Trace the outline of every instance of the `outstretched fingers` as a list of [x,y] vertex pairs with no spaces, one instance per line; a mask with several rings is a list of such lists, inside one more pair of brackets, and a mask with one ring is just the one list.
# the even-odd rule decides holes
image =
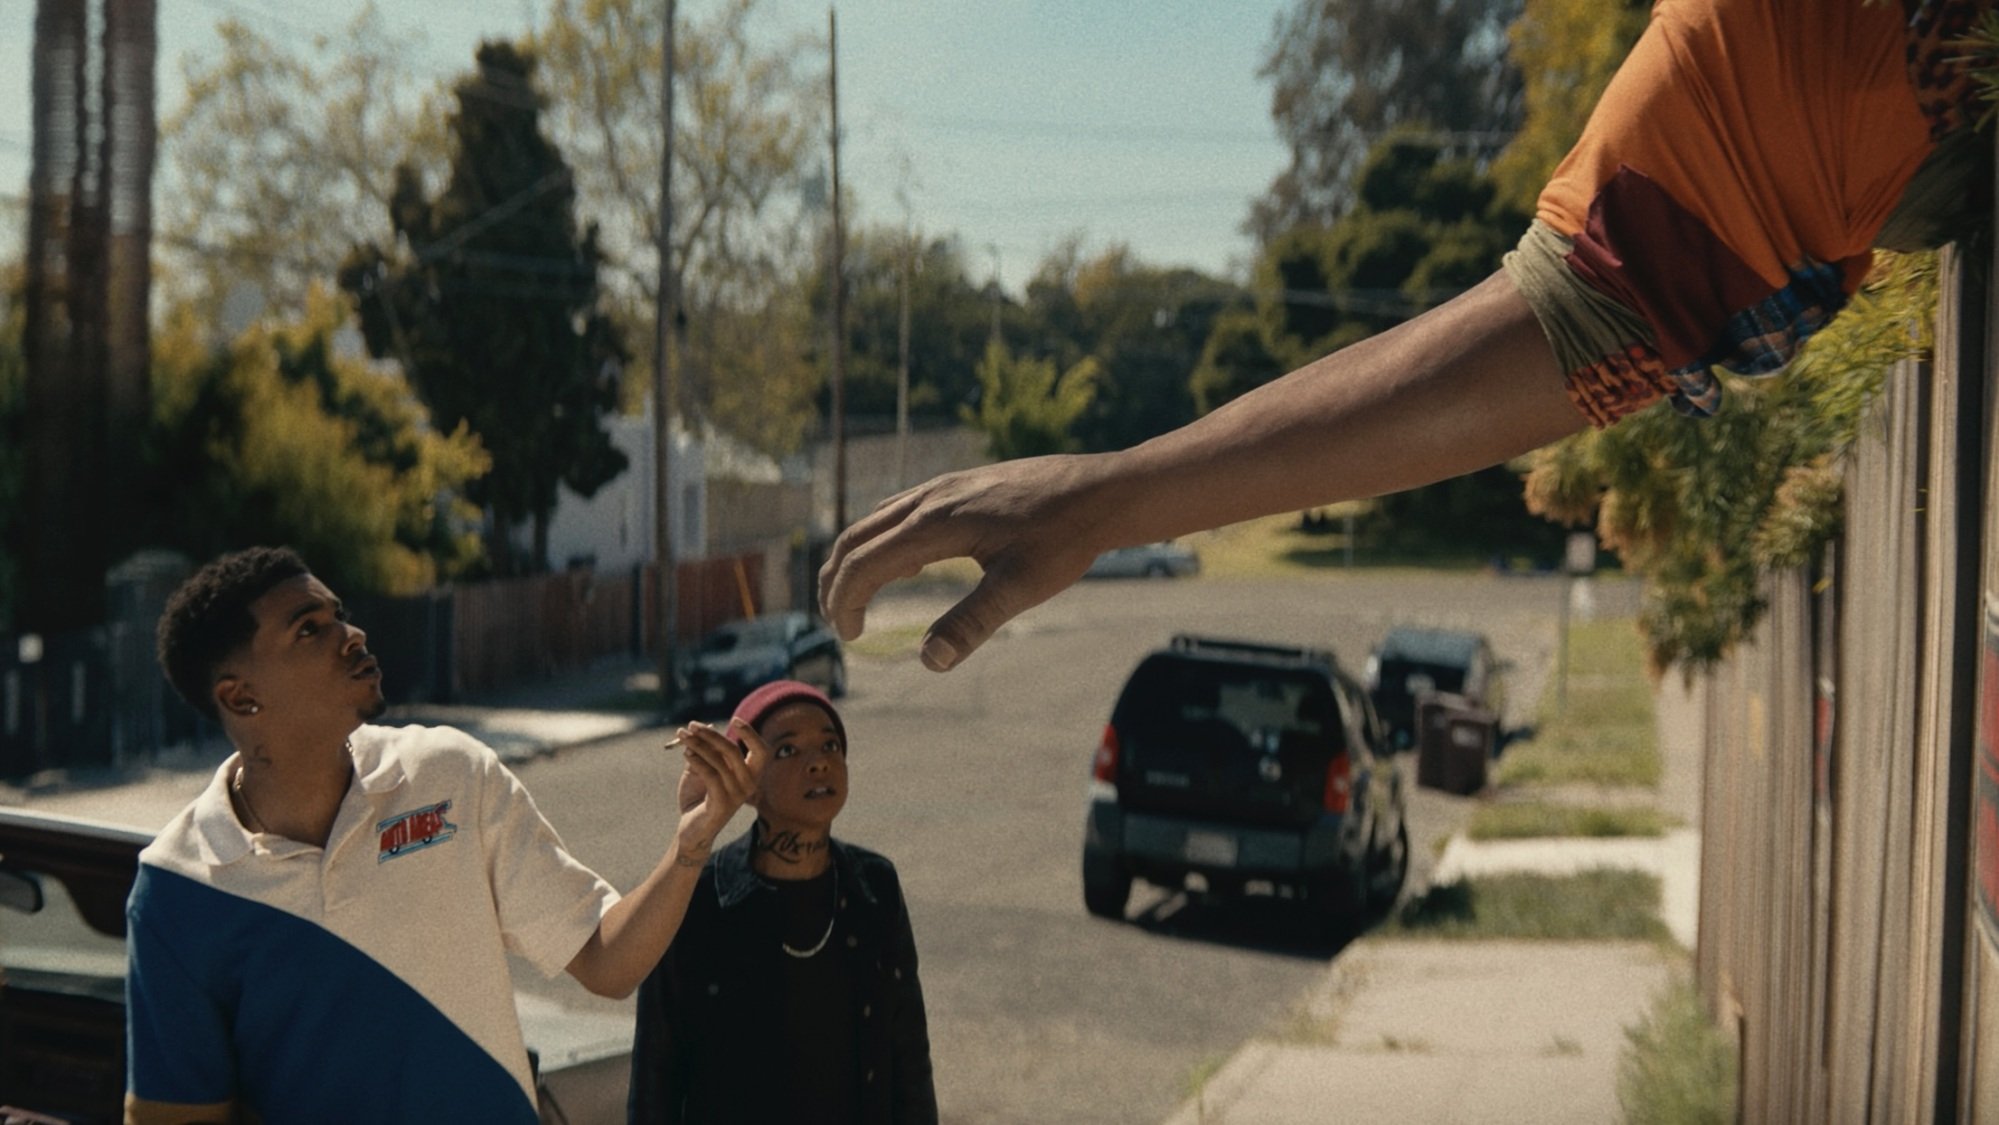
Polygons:
[[866,608],[876,594],[890,581],[914,576],[931,562],[971,555],[972,544],[966,529],[928,515],[924,505],[930,491],[920,488],[896,496],[841,534],[820,573],[819,589],[822,611],[844,640],[852,640],[864,630]]

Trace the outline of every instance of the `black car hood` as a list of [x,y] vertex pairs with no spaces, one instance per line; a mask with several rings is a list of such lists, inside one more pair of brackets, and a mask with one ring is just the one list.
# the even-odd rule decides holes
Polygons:
[[695,670],[711,675],[739,674],[748,671],[761,671],[783,664],[789,656],[782,647],[765,645],[734,649],[720,653],[700,653],[695,656],[692,665]]

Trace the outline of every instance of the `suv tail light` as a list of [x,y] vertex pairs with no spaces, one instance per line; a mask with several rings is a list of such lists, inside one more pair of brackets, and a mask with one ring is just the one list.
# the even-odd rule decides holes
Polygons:
[[1094,755],[1092,767],[1092,776],[1094,780],[1115,785],[1120,748],[1115,726],[1106,724],[1101,742]]
[[1350,810],[1352,791],[1352,774],[1351,759],[1348,753],[1342,751],[1328,761],[1323,797],[1324,808],[1328,813],[1345,814]]

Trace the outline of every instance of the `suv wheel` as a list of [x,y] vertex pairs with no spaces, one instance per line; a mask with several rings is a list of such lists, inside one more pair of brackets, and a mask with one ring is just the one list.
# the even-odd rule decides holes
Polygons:
[[1369,906],[1376,910],[1386,910],[1392,907],[1398,899],[1407,875],[1409,860],[1408,828],[1405,819],[1398,827],[1395,837],[1387,849],[1376,857],[1372,867],[1369,891]]
[[1110,853],[1086,846],[1083,852],[1083,880],[1084,900],[1087,910],[1093,915],[1122,922],[1133,879]]

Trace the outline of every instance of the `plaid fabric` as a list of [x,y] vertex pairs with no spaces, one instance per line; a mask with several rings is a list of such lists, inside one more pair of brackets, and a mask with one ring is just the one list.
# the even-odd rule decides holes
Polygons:
[[1712,416],[1720,408],[1721,386],[1710,370],[1715,365],[1746,376],[1764,376],[1777,373],[1786,367],[1804,341],[1822,329],[1847,302],[1837,266],[1807,261],[1791,269],[1789,284],[1729,319],[1718,347],[1700,361],[1669,373],[1675,388],[1669,395],[1677,411],[1694,417]]

